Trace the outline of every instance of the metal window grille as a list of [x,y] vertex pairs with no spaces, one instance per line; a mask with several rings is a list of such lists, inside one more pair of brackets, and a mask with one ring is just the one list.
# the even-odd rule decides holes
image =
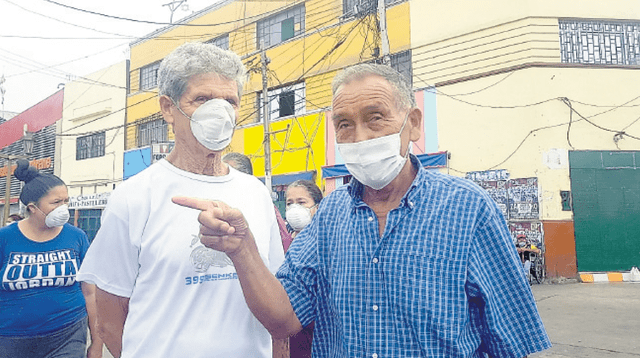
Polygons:
[[[274,120],[288,116],[305,114],[306,108],[306,87],[304,81],[296,84],[286,86],[274,89],[268,91],[270,118],[270,120]],[[263,104],[262,92],[258,92],[257,101],[258,122],[261,123],[263,119],[262,102]]]
[[161,62],[157,62],[152,64],[151,64],[140,69],[140,90],[146,90],[154,88],[157,86],[158,74],[159,67]]
[[105,154],[105,132],[102,132],[76,138],[76,160],[80,160],[104,156]]
[[561,62],[568,63],[613,65],[640,65],[640,22],[631,23],[596,21],[559,21],[559,32],[561,51]]
[[390,55],[390,64],[392,68],[393,68],[402,74],[411,85],[413,79],[412,68],[412,56],[411,49],[407,51],[402,52],[395,54]]
[[223,49],[228,50],[229,48],[229,34],[225,34],[210,40],[209,40],[204,43],[215,45]]
[[[347,16],[365,15],[376,12],[378,4],[377,0],[343,0],[343,15],[349,17]],[[406,0],[385,0],[385,5],[389,5]]]
[[160,117],[159,113],[155,115],[148,118],[151,120],[138,124],[137,129],[138,133],[137,140],[137,146],[141,147],[150,145],[154,143],[163,143],[168,141],[168,123],[161,118]]
[[305,26],[305,4],[292,8],[264,19],[257,22],[257,44],[258,48],[267,48],[287,40],[304,32]]

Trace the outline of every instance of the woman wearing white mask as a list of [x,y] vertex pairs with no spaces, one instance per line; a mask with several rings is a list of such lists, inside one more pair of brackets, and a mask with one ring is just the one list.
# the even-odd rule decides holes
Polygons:
[[[0,275],[2,279],[0,292],[0,357],[49,357],[53,356],[76,357],[102,357],[102,342],[98,336],[96,327],[95,286],[77,282],[76,274],[89,247],[87,235],[82,231],[69,224],[68,191],[64,182],[55,175],[40,173],[25,160],[19,160],[14,176],[25,183],[19,198],[27,209],[27,218],[0,229]],[[91,330],[92,344],[87,352],[87,325]]]
[[317,210],[319,204],[323,197],[322,192],[314,182],[309,180],[298,180],[288,185],[285,195],[286,199],[286,219],[288,223],[294,231],[292,235],[294,237],[307,225],[311,222],[311,219]]
[[[310,223],[313,216],[316,212],[319,204],[323,197],[322,192],[314,182],[309,180],[298,180],[288,185],[285,195],[286,199],[286,220],[293,230],[292,237],[294,238],[304,227]],[[290,358],[304,358],[311,357],[311,350],[314,324],[312,323],[303,328],[303,330],[289,338],[290,346]]]

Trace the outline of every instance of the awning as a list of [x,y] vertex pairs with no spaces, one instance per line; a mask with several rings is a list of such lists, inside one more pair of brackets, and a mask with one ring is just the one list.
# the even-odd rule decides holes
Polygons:
[[[280,185],[287,185],[297,180],[309,180],[313,181],[314,171],[306,171],[308,172],[303,172],[287,174],[273,175],[271,179],[273,186]],[[264,176],[260,177],[257,178],[264,183]]]
[[[448,152],[444,151],[443,152],[420,154],[417,155],[417,157],[420,161],[423,167],[428,168],[441,168],[446,167],[447,164]],[[322,179],[351,175],[344,164],[337,164],[335,165],[322,167]]]

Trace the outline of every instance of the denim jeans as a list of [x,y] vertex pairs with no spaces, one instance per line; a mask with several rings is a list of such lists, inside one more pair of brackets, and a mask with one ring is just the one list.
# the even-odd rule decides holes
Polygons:
[[86,357],[86,351],[88,328],[87,318],[85,317],[77,322],[63,328],[55,332],[40,336],[22,337],[4,337],[0,336],[0,358],[63,358],[82,358]]

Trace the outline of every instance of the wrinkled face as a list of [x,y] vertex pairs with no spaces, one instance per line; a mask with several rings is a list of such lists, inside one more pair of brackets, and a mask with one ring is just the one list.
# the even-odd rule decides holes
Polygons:
[[317,208],[316,204],[311,196],[308,192],[304,187],[293,186],[288,188],[286,192],[286,205],[288,206],[295,203],[311,209],[311,214],[312,216],[316,213]]
[[[34,206],[30,209],[31,215],[42,216],[43,221],[47,214],[48,214],[58,207],[69,203],[69,199],[67,187],[64,185],[60,185],[50,189],[48,193],[41,198],[36,204],[30,203],[29,206]],[[41,210],[37,210],[35,207],[36,205]]]
[[[363,78],[353,80],[341,86],[336,93],[333,99],[333,106],[332,119],[336,135],[336,143],[353,143],[398,133],[409,110],[398,110],[393,88],[384,78],[374,75],[370,75]],[[405,152],[409,142],[419,139],[420,133],[415,127],[422,119],[411,116],[408,121],[401,135],[402,148],[401,153]]]
[[[240,100],[238,96],[238,90],[236,81],[226,79],[216,74],[209,73],[192,76],[189,81],[187,87],[178,104],[185,114],[191,117],[197,108],[209,100],[216,98],[223,99],[230,103],[234,109],[237,121],[239,121],[239,106]],[[162,96],[160,102],[163,115],[166,121],[172,124],[176,139],[184,142],[188,145],[195,146],[202,146],[193,135],[191,131],[190,119],[184,116],[175,106],[167,96]]]

